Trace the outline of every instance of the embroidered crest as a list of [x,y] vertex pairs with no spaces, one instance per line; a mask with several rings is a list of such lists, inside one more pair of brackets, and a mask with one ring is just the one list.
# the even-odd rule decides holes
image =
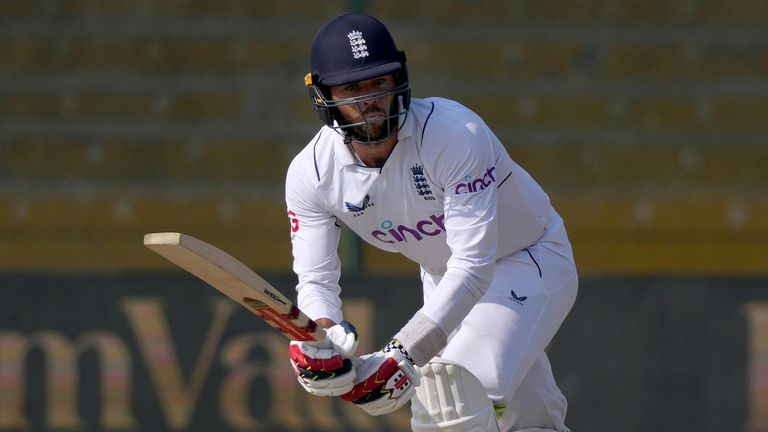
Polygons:
[[349,39],[352,52],[354,58],[356,59],[365,57],[369,56],[367,48],[366,42],[362,35],[362,32],[356,30],[351,32],[347,35]]
[[411,169],[413,178],[414,186],[418,194],[423,197],[424,200],[435,200],[431,190],[424,174],[422,165],[416,164]]

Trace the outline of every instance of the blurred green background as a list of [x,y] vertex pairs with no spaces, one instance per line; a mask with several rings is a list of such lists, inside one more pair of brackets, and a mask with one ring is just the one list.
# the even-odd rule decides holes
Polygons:
[[[261,370],[276,378],[270,391],[233,414],[224,403],[214,415],[195,399],[216,402],[219,379],[229,386],[225,357],[214,361],[209,380],[189,378],[207,351],[198,346],[212,337],[203,323],[226,323],[229,315],[211,315],[207,302],[215,293],[201,285],[184,298],[192,279],[141,245],[144,233],[179,230],[219,246],[263,274],[275,275],[285,293],[291,294],[289,226],[283,196],[284,175],[290,161],[320,127],[303,84],[312,36],[322,23],[347,10],[379,16],[406,52],[414,97],[442,96],[460,101],[484,117],[515,159],[541,183],[566,222],[582,278],[582,292],[551,351],[555,372],[572,405],[570,420],[583,431],[768,431],[768,0],[418,0],[0,0],[0,427],[1,431],[50,430],[265,430],[339,430],[333,417],[300,420],[305,410],[268,412],[263,398],[300,398],[284,359],[270,359]],[[403,316],[388,315],[389,293],[415,299],[416,264],[347,239],[341,249],[346,269],[363,288],[347,292],[376,344],[400,326],[416,303],[402,309]],[[102,382],[129,386],[130,399],[115,402],[126,416],[97,420],[93,384],[78,396],[85,427],[63,397],[51,401],[49,384],[84,350],[101,345],[104,368],[136,367],[125,380],[104,377]],[[347,413],[359,430],[407,430],[407,412],[380,423]],[[253,343],[232,333],[253,329],[254,319],[243,312],[224,337],[228,347],[253,348]],[[160,344],[178,357],[179,364],[166,370],[166,357],[143,354],[153,335],[165,335],[164,324],[173,330]],[[283,346],[266,331],[258,334],[278,354]],[[248,410],[279,419],[263,423],[247,416]],[[72,399],[77,390],[65,386],[56,391]],[[79,366],[99,363],[86,353]],[[81,375],[92,384],[101,378]]]
[[[543,185],[566,220],[582,274],[764,274],[768,264],[768,97],[768,2],[761,0],[687,0],[353,1],[3,0],[0,9],[0,268],[10,270],[86,270],[154,268],[167,265],[138,246],[145,231],[176,230],[213,240],[260,270],[288,271],[290,264],[288,223],[284,213],[283,186],[286,165],[319,127],[301,79],[308,69],[308,47],[318,26],[344,10],[361,10],[380,17],[392,30],[400,47],[407,51],[414,95],[456,98],[484,116],[517,161]],[[363,248],[360,267],[368,272],[409,273],[415,267],[398,257]]]

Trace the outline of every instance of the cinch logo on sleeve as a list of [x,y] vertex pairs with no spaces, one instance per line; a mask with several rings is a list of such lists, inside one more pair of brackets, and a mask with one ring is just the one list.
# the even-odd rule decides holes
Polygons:
[[407,242],[410,238],[417,241],[423,240],[425,236],[429,237],[436,236],[445,231],[444,222],[444,215],[433,215],[428,218],[429,219],[418,221],[413,228],[402,225],[395,227],[393,223],[389,220],[385,220],[381,225],[382,230],[375,230],[371,232],[371,235],[378,240],[387,243],[393,244],[397,242]]
[[481,178],[474,179],[470,176],[466,177],[463,182],[457,185],[454,191],[455,194],[465,194],[479,192],[485,189],[496,181],[494,175],[496,167],[490,167]]

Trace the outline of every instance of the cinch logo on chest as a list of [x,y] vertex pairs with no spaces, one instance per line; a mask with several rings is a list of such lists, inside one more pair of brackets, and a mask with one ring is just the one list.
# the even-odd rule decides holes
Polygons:
[[444,223],[444,215],[431,215],[428,219],[418,221],[413,228],[403,225],[395,226],[391,221],[386,220],[380,225],[383,230],[375,230],[371,232],[371,235],[378,240],[383,242],[393,244],[397,242],[407,242],[410,238],[417,241],[423,240],[425,236],[431,237],[436,236],[445,231]]

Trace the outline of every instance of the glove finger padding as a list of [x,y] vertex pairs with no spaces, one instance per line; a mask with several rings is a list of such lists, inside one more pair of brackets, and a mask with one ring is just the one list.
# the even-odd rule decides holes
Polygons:
[[326,329],[326,340],[330,343],[332,348],[346,358],[352,358],[356,353],[359,342],[358,334],[355,327],[349,322],[344,320],[337,325]]
[[406,351],[398,341],[391,341],[384,350],[358,358],[355,362],[355,368],[357,372],[357,378],[351,391],[341,396],[344,400],[354,403],[369,414],[376,416],[391,413],[406,404],[415,394],[415,388],[419,383],[420,375]]
[[343,320],[342,324],[334,326],[327,330],[327,337],[323,341],[315,342],[307,342],[291,341],[289,351],[292,366],[297,376],[297,380],[304,389],[310,393],[320,396],[337,396],[347,393],[352,389],[356,375],[349,353],[357,349],[357,333],[352,325]]

